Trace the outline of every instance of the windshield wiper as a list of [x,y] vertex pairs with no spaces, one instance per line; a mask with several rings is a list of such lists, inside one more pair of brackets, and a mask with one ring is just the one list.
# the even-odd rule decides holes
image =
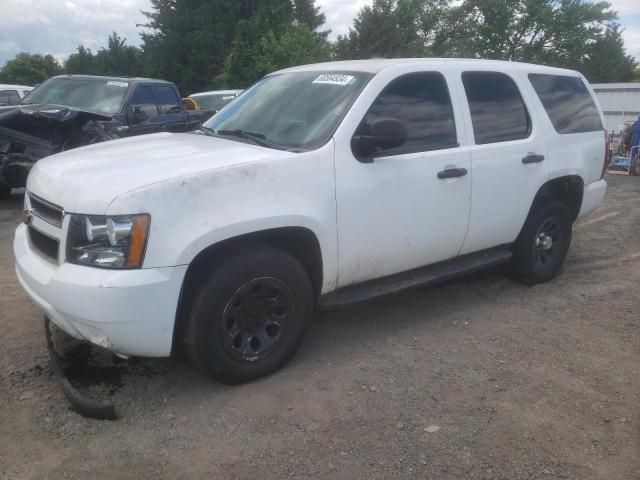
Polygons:
[[233,130],[218,130],[214,132],[218,135],[225,136],[231,136],[246,139],[257,145],[263,146],[269,148],[273,148],[281,150],[287,150],[287,148],[274,142],[267,140],[265,135],[260,133],[250,132],[244,130],[238,129]]
[[214,130],[208,127],[206,127],[202,125],[201,125],[197,128],[200,130],[208,136],[216,136],[216,134]]

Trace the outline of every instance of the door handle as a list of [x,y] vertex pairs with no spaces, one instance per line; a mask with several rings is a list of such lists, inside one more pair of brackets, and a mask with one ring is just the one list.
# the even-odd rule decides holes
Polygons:
[[525,164],[539,163],[543,161],[545,159],[544,155],[536,154],[532,152],[527,154],[528,155],[522,158],[522,163]]
[[437,177],[440,179],[445,179],[461,177],[467,175],[468,171],[464,168],[447,168],[437,173]]

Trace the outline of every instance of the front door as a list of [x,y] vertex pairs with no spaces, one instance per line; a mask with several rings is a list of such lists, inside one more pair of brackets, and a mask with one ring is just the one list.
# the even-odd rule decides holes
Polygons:
[[339,266],[338,287],[385,276],[456,257],[464,241],[469,219],[471,187],[470,153],[459,146],[459,131],[461,111],[453,106],[447,81],[441,72],[425,71],[397,76],[380,86],[380,92],[355,131],[354,135],[365,135],[372,124],[382,119],[398,120],[404,124],[408,133],[406,142],[401,146],[377,152],[371,163],[358,159],[345,140],[336,143],[336,174]]

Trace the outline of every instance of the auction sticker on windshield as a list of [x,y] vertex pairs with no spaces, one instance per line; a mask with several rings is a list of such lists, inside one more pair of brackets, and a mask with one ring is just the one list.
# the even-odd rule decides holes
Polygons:
[[128,83],[127,82],[115,81],[108,81],[107,84],[109,86],[116,86],[125,88],[128,87]]
[[339,74],[322,74],[315,79],[312,83],[317,84],[327,84],[344,86],[347,85],[353,81],[355,77],[351,75]]

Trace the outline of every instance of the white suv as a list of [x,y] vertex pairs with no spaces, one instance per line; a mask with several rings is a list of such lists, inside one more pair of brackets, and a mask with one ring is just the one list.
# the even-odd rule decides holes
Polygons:
[[296,67],[268,75],[204,124],[199,133],[162,133],[107,142],[55,155],[39,162],[29,176],[25,201],[25,222],[17,228],[14,245],[18,278],[33,300],[65,331],[123,355],[166,356],[180,346],[215,378],[230,383],[252,380],[278,369],[293,355],[310,323],[314,309],[336,307],[421,284],[427,284],[503,262],[511,262],[519,278],[530,284],[547,281],[557,274],[569,249],[573,221],[597,208],[604,196],[605,138],[602,114],[591,88],[578,72],[533,65],[481,60],[403,59],[341,62]]

